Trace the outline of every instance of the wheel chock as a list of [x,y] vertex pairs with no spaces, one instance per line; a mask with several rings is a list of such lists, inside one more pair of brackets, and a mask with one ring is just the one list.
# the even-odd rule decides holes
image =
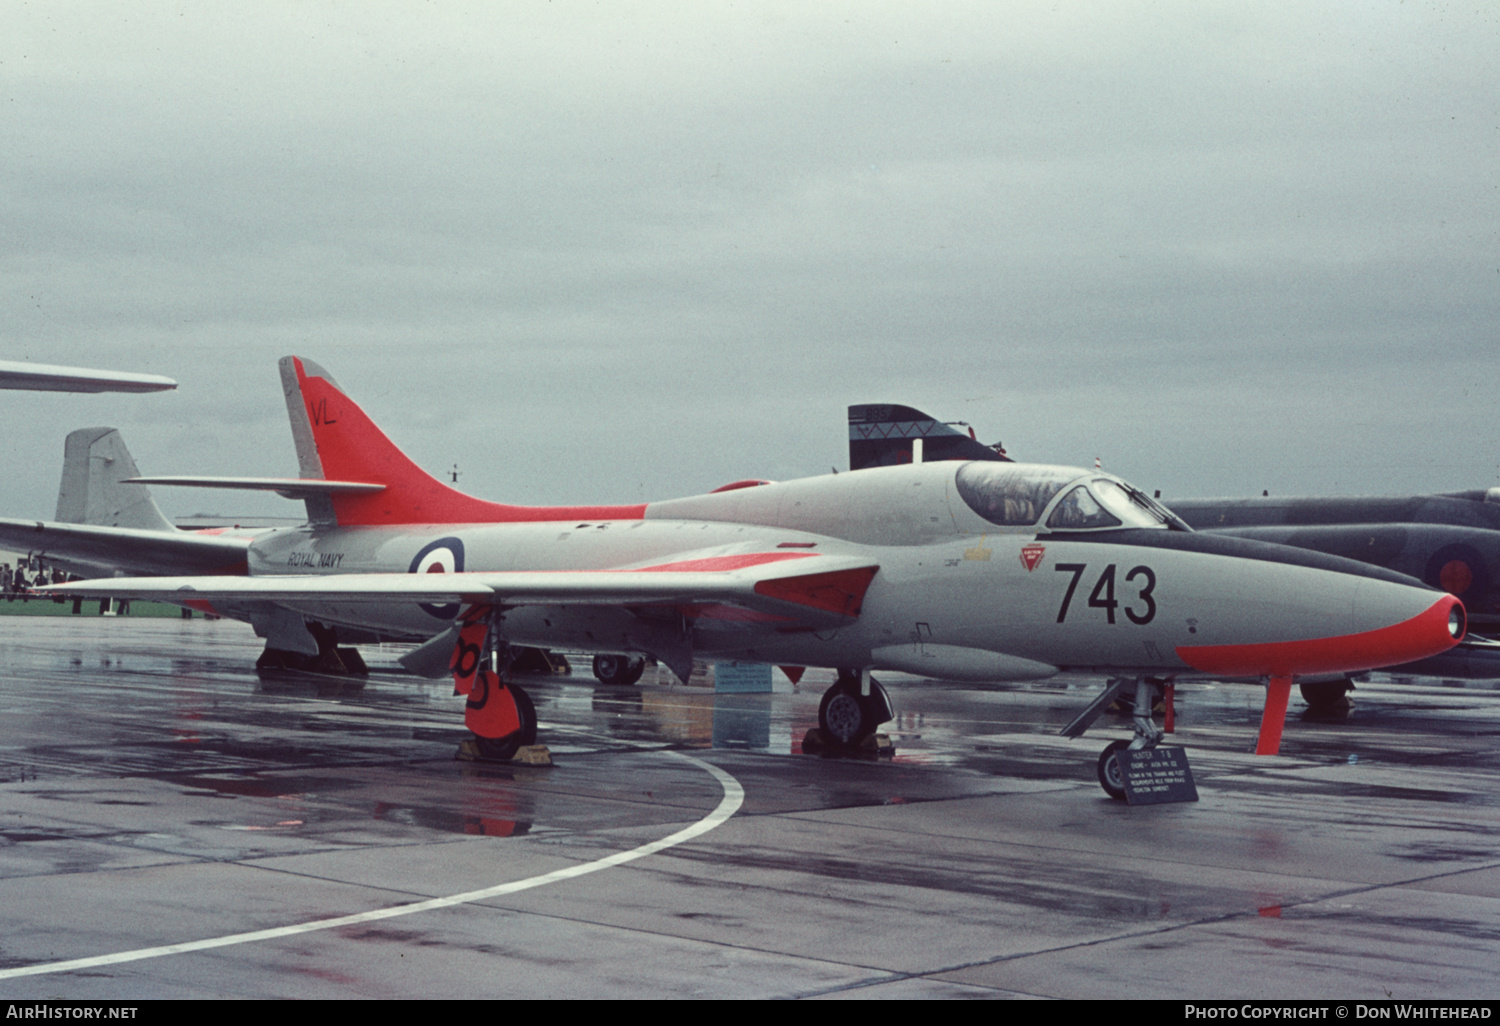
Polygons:
[[852,748],[837,745],[829,741],[821,728],[815,727],[809,729],[804,736],[802,744],[802,753],[810,754],[841,753],[847,755],[886,757],[893,755],[895,749],[889,735],[879,733],[871,735]]
[[[507,765],[549,766],[553,765],[549,748],[544,745],[522,746],[511,759],[498,764]],[[474,762],[497,763],[497,761],[481,754],[477,744],[472,738],[460,742],[455,758],[459,761]]]

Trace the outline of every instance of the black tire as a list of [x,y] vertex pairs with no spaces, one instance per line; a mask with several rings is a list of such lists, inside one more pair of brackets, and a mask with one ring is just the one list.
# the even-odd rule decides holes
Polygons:
[[1348,692],[1354,689],[1354,683],[1346,678],[1341,680],[1320,682],[1299,683],[1299,690],[1304,701],[1313,709],[1325,709],[1339,706],[1346,698]]
[[1123,800],[1127,798],[1124,780],[1124,774],[1117,756],[1119,751],[1129,748],[1129,741],[1117,740],[1109,744],[1100,755],[1097,768],[1099,783],[1112,799]]
[[842,748],[855,748],[872,735],[880,724],[892,718],[888,697],[878,682],[872,680],[870,696],[861,696],[858,677],[841,675],[837,682],[824,693],[819,708],[819,726],[828,744]]
[[617,654],[599,654],[593,658],[593,674],[603,684],[623,686],[632,685],[639,681],[645,670],[645,661],[642,657]]
[[513,684],[504,684],[505,688],[510,691],[515,701],[521,726],[515,731],[501,738],[486,738],[475,735],[476,748],[482,758],[494,761],[510,761],[522,747],[535,744],[537,737],[537,717],[533,702],[525,690]]

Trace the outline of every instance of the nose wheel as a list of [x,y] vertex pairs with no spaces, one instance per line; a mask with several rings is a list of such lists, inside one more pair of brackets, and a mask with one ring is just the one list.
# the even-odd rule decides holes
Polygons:
[[1099,782],[1108,795],[1115,800],[1123,800],[1127,797],[1123,770],[1118,759],[1118,752],[1129,747],[1129,741],[1117,740],[1109,744],[1099,756],[1097,768]]
[[1101,786],[1112,799],[1123,800],[1127,798],[1125,774],[1118,754],[1124,750],[1139,750],[1156,748],[1165,733],[1155,725],[1152,714],[1157,682],[1151,678],[1143,676],[1136,679],[1133,715],[1134,738],[1130,741],[1118,740],[1110,743],[1100,755],[1097,766],[1098,778]]
[[855,672],[841,671],[837,681],[823,695],[819,709],[819,727],[828,743],[840,748],[855,748],[872,735],[878,726],[893,718],[889,698],[884,688],[873,679],[869,680],[869,695],[861,694],[861,675]]

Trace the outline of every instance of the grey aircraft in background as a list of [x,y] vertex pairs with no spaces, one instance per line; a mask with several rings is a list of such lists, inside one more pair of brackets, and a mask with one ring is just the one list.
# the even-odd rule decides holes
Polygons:
[[[1194,530],[1287,546],[1360,561],[1411,577],[1461,598],[1469,617],[1470,636],[1465,644],[1439,656],[1396,668],[1412,674],[1478,678],[1500,678],[1500,646],[1490,639],[1500,635],[1500,488],[1438,494],[1391,497],[1280,497],[1169,499],[1170,509]],[[975,442],[972,428],[966,433],[910,407],[893,404],[865,404],[848,407],[850,469],[897,465],[919,459],[1008,460],[1002,448]],[[1337,702],[1354,683],[1340,675],[1331,679],[1303,681],[1302,693],[1313,705]]]

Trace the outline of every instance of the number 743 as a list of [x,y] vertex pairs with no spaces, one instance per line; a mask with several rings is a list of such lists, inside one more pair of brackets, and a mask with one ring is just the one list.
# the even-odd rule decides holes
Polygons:
[[[1148,623],[1155,617],[1156,607],[1152,594],[1157,580],[1152,569],[1142,564],[1130,569],[1123,579],[1126,586],[1140,578],[1135,596],[1126,601],[1143,603],[1144,607],[1140,612],[1126,604],[1123,611],[1130,622],[1140,626]],[[1116,565],[1112,563],[1107,566],[1096,582],[1088,598],[1088,607],[1105,609],[1108,624],[1116,623],[1116,609],[1122,604],[1116,598]],[[1057,623],[1064,622],[1079,584],[1087,569],[1087,564],[1060,563],[1055,565],[1055,571],[1072,574],[1057,615]]]

